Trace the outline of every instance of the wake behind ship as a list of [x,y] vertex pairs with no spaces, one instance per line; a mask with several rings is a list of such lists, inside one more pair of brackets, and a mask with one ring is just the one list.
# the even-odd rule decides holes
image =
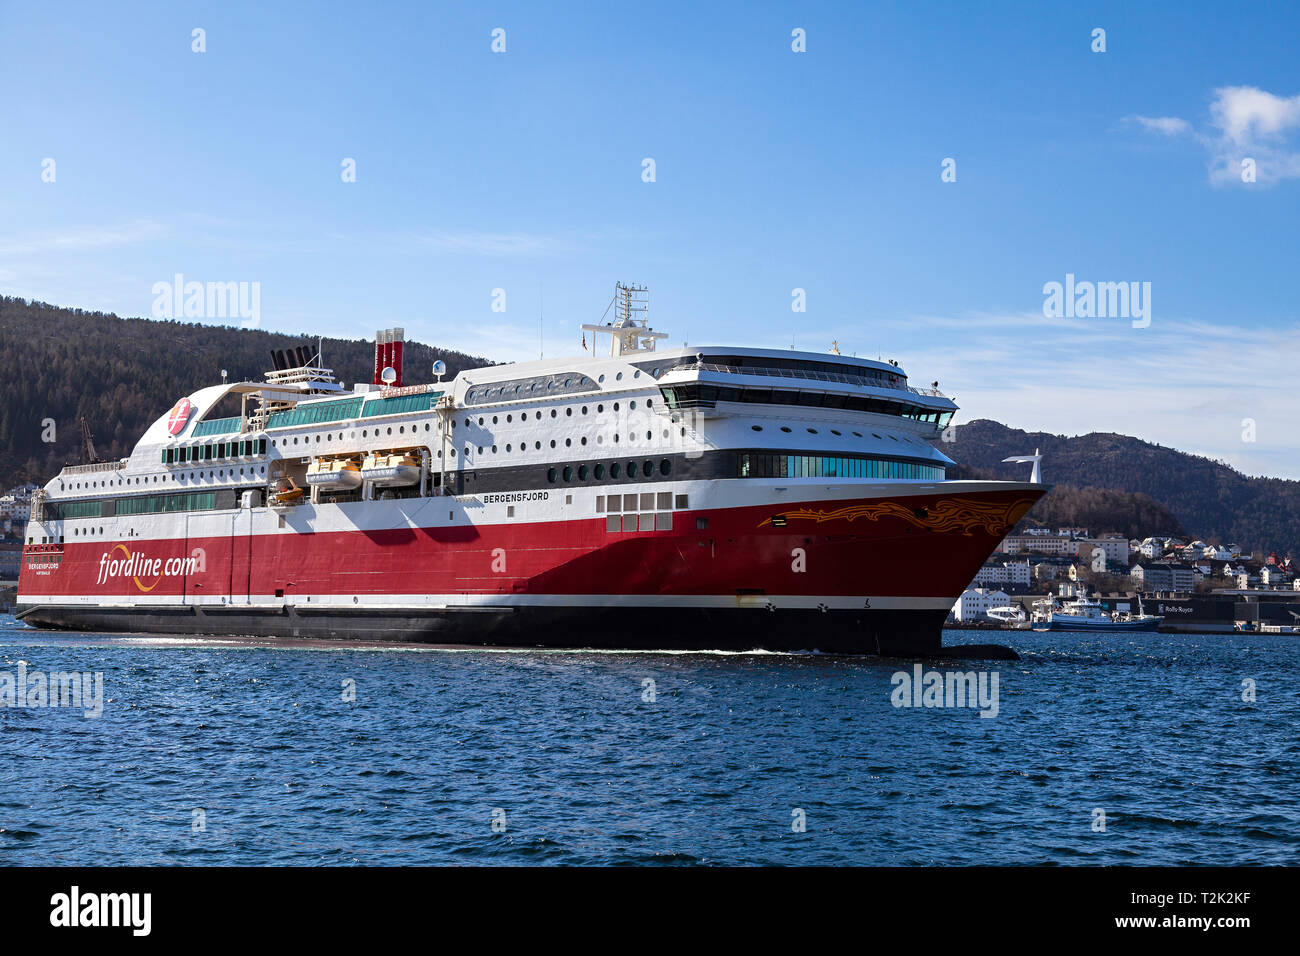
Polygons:
[[935,654],[946,612],[999,541],[1046,490],[1040,483],[945,480],[949,459],[933,446],[958,406],[936,389],[911,387],[898,364],[827,354],[739,347],[658,349],[666,334],[648,326],[645,290],[619,285],[614,321],[582,327],[609,340],[608,354],[490,366],[430,384],[402,384],[402,330],[380,333],[373,380],[346,390],[312,349],[277,352],[264,381],[216,384],[179,399],[120,461],[66,467],[34,497],[19,585],[18,616],[34,626],[69,629],[350,639],[531,647],[821,650],[830,653]]

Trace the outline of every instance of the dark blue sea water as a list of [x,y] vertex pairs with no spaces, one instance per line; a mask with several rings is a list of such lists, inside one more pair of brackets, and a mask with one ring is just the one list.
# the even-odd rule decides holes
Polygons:
[[[890,677],[906,663],[806,655],[493,652],[311,646],[271,647],[247,641],[52,634],[0,619],[0,671],[102,671],[105,703],[97,720],[64,708],[0,708],[0,864],[1293,864],[1300,861],[1300,640],[1284,636],[947,633],[947,643],[1003,641],[1022,651],[1023,661],[937,665],[999,673],[999,714],[985,719],[974,709],[895,708]],[[1256,681],[1256,702],[1241,700],[1246,678]],[[344,681],[355,681],[356,701],[343,701]],[[803,810],[807,831],[794,832],[795,810]],[[504,833],[493,830],[494,811],[504,811]],[[1096,809],[1105,813],[1105,832],[1093,830]]]

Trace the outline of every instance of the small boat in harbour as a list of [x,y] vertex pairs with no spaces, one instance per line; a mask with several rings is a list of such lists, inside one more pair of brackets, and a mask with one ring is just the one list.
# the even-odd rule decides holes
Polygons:
[[1008,629],[1023,630],[1030,629],[1031,623],[1023,608],[1017,605],[1009,605],[989,609],[986,613],[987,617]]
[[1065,602],[1059,607],[1053,606],[1046,613],[1046,630],[1088,631],[1155,631],[1164,620],[1162,616],[1145,614],[1139,594],[1138,599],[1139,609],[1136,615],[1126,611],[1106,611],[1097,598],[1089,598],[1085,591],[1073,600]]

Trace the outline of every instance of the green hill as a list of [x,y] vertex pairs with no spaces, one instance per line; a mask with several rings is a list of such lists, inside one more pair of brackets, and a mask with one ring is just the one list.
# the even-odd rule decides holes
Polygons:
[[[1055,521],[1073,498],[1080,507],[1079,489],[1105,489],[1144,497],[1166,508],[1188,535],[1219,543],[1237,543],[1244,549],[1285,554],[1300,550],[1300,481],[1246,477],[1224,463],[1114,433],[1095,433],[1074,437],[1014,429],[990,420],[977,420],[955,428],[955,441],[940,444],[939,448],[975,475],[1025,480],[1029,465],[1001,463],[1004,457],[1042,451],[1044,480],[1067,487],[1044,498],[1029,517],[1047,514]],[[1125,530],[1121,515],[1146,507],[1141,500],[1113,498],[1110,503],[1117,518],[1114,530]],[[1177,533],[1162,527],[1143,527],[1146,534]],[[1098,520],[1073,522],[1101,532]],[[1158,523],[1159,513],[1152,510],[1148,519]]]
[[[115,315],[66,308],[0,296],[0,474],[0,489],[28,480],[43,484],[64,464],[79,460],[81,416],[85,416],[92,432],[97,456],[105,460],[125,457],[146,428],[181,397],[203,386],[219,383],[222,369],[227,369],[230,380],[259,379],[271,368],[270,349],[316,343],[315,335],[294,336],[240,328],[161,320],[120,318]],[[374,359],[373,340],[323,339],[324,360],[345,383],[371,380]],[[408,378],[414,382],[431,380],[430,367],[436,358],[446,362],[450,377],[462,369],[493,364],[487,360],[407,341],[403,358]],[[55,441],[46,442],[51,420]]]

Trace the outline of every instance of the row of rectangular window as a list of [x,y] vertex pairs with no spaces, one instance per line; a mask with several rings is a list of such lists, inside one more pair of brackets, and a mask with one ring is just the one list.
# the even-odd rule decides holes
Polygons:
[[360,416],[364,399],[360,397],[351,397],[344,399],[310,403],[287,410],[275,412],[270,415],[267,422],[267,429],[273,429],[305,425],[323,424],[356,419]]
[[73,518],[96,517],[103,517],[103,503],[101,499],[62,502],[56,501],[46,502],[44,506],[44,515],[51,520],[57,520]]
[[[647,492],[638,494],[596,496],[596,513],[611,513],[659,510],[665,511],[674,507],[672,492]],[[688,509],[688,496],[684,494],[677,494],[675,508],[680,509]]]
[[738,461],[738,477],[823,478],[889,478],[939,481],[944,479],[945,471],[943,467],[910,462],[865,458],[768,454],[740,454]]
[[954,414],[952,410],[935,410],[909,403],[896,402],[881,398],[805,390],[801,391],[692,383],[684,385],[660,387],[664,398],[670,408],[714,407],[717,402],[733,402],[827,408],[893,415],[930,423],[945,427]]
[[267,440],[263,438],[237,441],[212,443],[163,449],[161,461],[165,464],[181,464],[249,457],[265,454],[267,449]]
[[204,510],[213,510],[216,506],[216,494],[212,492],[185,493],[116,499],[116,515],[165,513]]
[[612,514],[607,516],[606,533],[613,533],[643,531],[659,531],[672,530],[673,524],[673,512],[666,512],[631,514]]

